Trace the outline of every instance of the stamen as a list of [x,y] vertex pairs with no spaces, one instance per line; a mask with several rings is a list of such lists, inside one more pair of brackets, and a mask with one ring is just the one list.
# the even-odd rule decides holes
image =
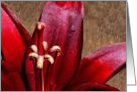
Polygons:
[[37,59],[38,58],[38,54],[34,52],[33,52],[29,54],[29,57],[32,57],[33,59],[33,57]]
[[56,46],[54,46],[49,50],[52,52],[57,52],[57,56],[59,56],[61,53],[61,48],[60,47],[55,45]]
[[32,48],[33,52],[37,53],[38,51],[38,49],[36,45],[31,45],[31,50]]
[[54,62],[54,60],[52,56],[47,54],[43,57],[46,59],[48,59],[48,60],[52,65]]
[[44,59],[47,59],[52,65],[54,62],[54,60],[52,56],[47,54],[45,56],[41,56],[39,55],[37,59],[37,68],[42,69],[43,67]]
[[43,56],[38,56],[37,64],[37,68],[40,69],[42,69],[43,68],[44,58]]
[[45,41],[43,41],[43,49],[46,50],[47,50],[48,46],[47,42]]
[[[32,51],[29,55],[29,57],[36,58],[37,62],[37,63],[36,67],[41,70],[41,82],[42,80],[41,85],[42,85],[41,88],[42,86],[42,91],[44,91],[44,84],[45,86],[44,80],[45,76],[44,78],[44,71],[43,66],[44,68],[44,62],[46,58],[47,60],[48,62],[49,60],[50,64],[53,64],[56,60],[56,56],[59,56],[61,53],[61,48],[58,46],[57,45],[53,46],[52,47],[50,50],[50,52],[55,55],[53,55],[54,57],[54,59],[51,55],[47,54],[43,55],[40,55],[45,53],[39,53],[38,55],[38,47],[35,45],[31,45],[31,48],[33,52]],[[46,51],[48,48],[48,43],[45,41],[41,41],[41,40],[39,41],[42,42],[43,49],[39,49],[41,50],[39,52],[44,49]],[[44,27],[40,24],[38,24],[37,27],[39,29],[43,28]],[[51,52],[56,52],[54,53]],[[40,44],[41,47],[41,43]]]

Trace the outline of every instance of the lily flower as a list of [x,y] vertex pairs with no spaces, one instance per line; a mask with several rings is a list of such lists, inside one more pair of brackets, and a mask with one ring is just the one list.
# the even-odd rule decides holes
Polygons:
[[82,46],[83,40],[83,27],[84,9],[82,1],[47,1],[40,16],[39,21],[37,22],[35,30],[31,39],[24,27],[20,24],[16,17],[9,11],[2,2],[1,9],[1,52],[2,57],[1,62],[1,87],[3,91],[16,91],[14,90],[23,91],[82,91],[115,91],[119,90],[104,83],[108,80],[115,74],[121,70],[126,63],[126,42],[113,44],[100,49],[93,53],[81,59]]

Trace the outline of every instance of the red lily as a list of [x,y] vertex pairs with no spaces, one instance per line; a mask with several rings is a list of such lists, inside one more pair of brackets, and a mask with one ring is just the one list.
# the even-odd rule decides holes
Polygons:
[[37,23],[35,31],[32,37],[30,43],[30,37],[27,32],[19,22],[3,4],[1,6],[1,34],[2,46],[1,51],[2,49],[1,72],[1,84],[2,90],[28,90],[33,91],[40,90],[44,91],[70,90],[79,91],[100,90],[109,91],[118,90],[115,88],[105,84],[105,82],[109,79],[123,67],[126,63],[126,43],[120,43],[105,47],[97,51],[81,60],[81,56],[83,36],[82,24],[84,15],[83,2],[79,1],[48,1],[44,7],[38,23]]

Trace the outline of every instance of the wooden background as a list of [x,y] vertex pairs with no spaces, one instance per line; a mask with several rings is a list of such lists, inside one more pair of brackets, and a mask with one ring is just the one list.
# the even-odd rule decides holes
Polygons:
[[[83,49],[82,56],[83,57],[96,50],[102,47],[113,43],[126,41],[126,2],[124,1],[87,1],[83,4],[85,5],[85,10],[84,29],[84,45]],[[6,5],[15,13],[21,22],[31,35],[32,35],[36,23],[38,19],[43,6],[46,3],[42,1],[34,1],[36,2],[31,1],[27,2],[23,1],[5,1]],[[111,85],[123,91],[127,90],[126,89],[126,68],[125,68],[108,81],[107,84]]]

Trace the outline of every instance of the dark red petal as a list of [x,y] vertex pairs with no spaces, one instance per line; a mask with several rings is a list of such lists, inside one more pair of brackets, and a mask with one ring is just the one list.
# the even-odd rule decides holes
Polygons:
[[22,67],[21,68],[23,61],[22,63],[25,51],[26,48],[30,40],[30,36],[28,35],[26,30],[23,28],[19,22],[20,21],[17,21],[16,17],[12,15],[10,11],[6,8],[6,7],[2,2],[1,7],[1,46],[3,57],[3,59],[7,61],[8,63],[8,61],[17,67],[19,70],[20,71]]
[[4,91],[25,91],[26,90],[25,87],[21,74],[18,70],[14,65],[11,64],[13,63],[5,63],[3,62],[8,62],[3,60],[0,62],[2,62],[1,65],[1,90]]
[[81,63],[79,71],[77,76],[74,80],[71,86],[69,87],[73,87],[75,84],[75,86],[83,83],[90,82],[104,83],[113,75],[119,71],[122,67],[123,66],[126,64],[126,43],[118,43],[120,44],[116,44],[109,46],[106,47],[98,50],[94,53],[90,55],[89,55],[82,60]]
[[74,89],[69,89],[69,91],[119,91],[119,90],[115,88],[105,84],[91,83],[83,83],[85,84],[77,85],[79,86],[72,88]]
[[50,69],[52,73],[51,75],[47,75],[51,78],[50,82],[51,86],[51,90],[59,90],[66,85],[66,84],[74,74],[79,63],[81,55],[82,44],[83,36],[82,38],[83,23],[82,25],[83,17],[83,3],[80,1],[59,1],[53,2],[49,1],[44,8],[43,11],[40,21],[44,22],[46,25],[46,29],[44,35],[45,36],[44,40],[46,40],[49,44],[50,47],[54,45],[58,45],[61,47],[62,53],[61,57],[57,60],[56,60],[52,70]]
[[6,7],[2,2],[1,7],[1,51],[2,57],[1,66],[2,68],[1,73],[1,77],[2,83],[1,81],[2,86],[2,90],[25,90],[21,74],[22,72],[23,61],[25,53],[25,51],[30,40],[30,37],[25,29],[24,29],[16,18],[16,17],[12,15],[12,14]]
[[[33,35],[32,45],[33,44],[35,43],[39,48],[40,44],[37,39],[39,39],[39,37],[43,36],[43,40],[47,42],[48,44],[48,51],[52,46],[56,45],[60,46],[62,51],[60,52],[62,52],[61,56],[55,59],[55,63],[52,65],[50,65],[48,61],[45,61],[44,69],[45,77],[45,90],[59,90],[67,84],[67,83],[71,78],[75,72],[79,64],[80,58],[81,58],[81,54],[83,35],[83,27],[82,29],[83,23],[83,3],[80,1],[48,1],[44,7],[40,18],[40,22],[44,22],[46,26],[46,28],[44,31],[43,35],[39,35],[37,31],[38,31],[37,29]],[[33,67],[32,65],[31,70],[32,71],[26,71],[28,76],[32,75]],[[47,51],[45,53],[51,54],[54,58],[54,55],[53,55]],[[28,63],[33,64],[33,62],[27,61]],[[33,88],[35,86],[33,84],[33,87],[32,86],[29,88]],[[30,84],[31,86],[30,80],[31,79],[28,79]],[[27,64],[25,65],[28,65],[28,68],[30,68],[29,65]],[[38,79],[38,76],[36,75],[37,76],[36,79]],[[39,53],[41,54],[40,50]]]

